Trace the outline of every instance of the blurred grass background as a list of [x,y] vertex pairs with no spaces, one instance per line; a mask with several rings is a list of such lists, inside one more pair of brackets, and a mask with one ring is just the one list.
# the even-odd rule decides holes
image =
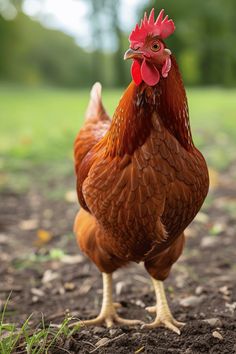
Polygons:
[[[73,173],[72,153],[74,138],[83,121],[83,117],[89,97],[89,88],[96,80],[100,80],[104,87],[103,96],[106,108],[111,116],[125,87],[130,80],[130,63],[123,62],[123,54],[128,46],[128,34],[145,10],[149,10],[154,6],[157,13],[163,7],[175,22],[177,30],[173,36],[167,40],[168,45],[176,56],[182,72],[189,99],[191,124],[195,143],[204,153],[210,166],[217,170],[227,169],[230,164],[235,162],[236,134],[236,48],[233,44],[236,33],[236,17],[234,0],[226,0],[222,12],[222,2],[218,0],[199,1],[181,0],[177,2],[172,0],[146,1],[131,1],[133,12],[129,19],[125,13],[130,3],[124,0],[115,1],[107,0],[75,0],[54,2],[55,13],[48,9],[53,0],[0,0],[0,185],[3,189],[11,180],[10,176],[14,176],[14,186],[21,186],[20,177],[24,176],[24,186],[31,182],[25,177],[31,167],[37,165],[47,165],[54,166],[53,170],[62,173]],[[65,15],[75,4],[82,14],[71,12],[71,20],[78,21],[80,31],[69,35],[67,30],[56,17],[57,10],[64,7]],[[83,27],[82,19],[87,26]]]
[[[14,166],[14,161],[28,160],[32,164],[59,162],[66,159],[72,159],[72,152],[73,142],[77,131],[82,126],[85,112],[89,97],[89,90],[54,89],[50,88],[38,89],[31,89],[24,87],[0,86],[1,106],[1,114],[3,118],[0,122],[1,139],[0,146],[2,158],[1,163],[6,170]],[[193,133],[196,145],[205,151],[210,164],[217,169],[225,168],[235,158],[236,136],[235,103],[236,90],[228,90],[217,88],[188,88],[188,95]],[[104,103],[111,116],[122,93],[119,89],[104,90],[103,97]]]

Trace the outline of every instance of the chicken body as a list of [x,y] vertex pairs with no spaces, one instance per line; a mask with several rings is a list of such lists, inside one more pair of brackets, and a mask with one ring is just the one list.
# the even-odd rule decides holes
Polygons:
[[[188,118],[188,107],[184,87],[176,64],[173,57],[174,64],[167,79],[153,88],[144,83],[137,86],[132,82],[124,93],[111,122],[102,105],[100,94],[101,88],[98,83],[93,87],[86,123],[78,135],[75,144],[75,162],[77,178],[77,189],[81,208],[75,220],[75,231],[80,248],[97,266],[101,272],[108,274],[129,263],[143,261],[147,271],[155,281],[162,281],[166,279],[173,264],[181,255],[184,243],[184,231],[199,210],[207,194],[209,182],[206,164],[203,156],[193,145]],[[169,328],[174,324],[174,318]]]

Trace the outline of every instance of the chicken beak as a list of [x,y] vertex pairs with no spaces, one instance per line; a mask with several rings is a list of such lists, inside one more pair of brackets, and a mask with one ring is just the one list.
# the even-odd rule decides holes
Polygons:
[[169,57],[172,53],[170,49],[166,48],[165,47],[164,51]]
[[143,57],[143,53],[141,51],[135,50],[131,48],[130,48],[125,52],[124,56],[124,60],[131,59],[141,59]]

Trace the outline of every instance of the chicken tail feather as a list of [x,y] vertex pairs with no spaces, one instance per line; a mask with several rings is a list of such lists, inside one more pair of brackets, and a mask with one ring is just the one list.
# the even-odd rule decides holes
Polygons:
[[101,120],[107,120],[108,118],[108,116],[103,105],[101,95],[102,91],[102,87],[101,83],[97,82],[93,85],[93,86],[90,93],[90,99],[86,113],[85,117],[87,121],[88,120],[93,119],[95,118]]

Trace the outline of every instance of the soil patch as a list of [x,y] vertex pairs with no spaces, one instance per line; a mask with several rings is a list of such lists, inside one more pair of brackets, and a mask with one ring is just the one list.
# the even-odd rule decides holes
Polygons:
[[[214,190],[211,191],[206,205],[187,231],[187,241],[183,255],[174,267],[166,283],[167,292],[171,308],[176,319],[187,323],[179,336],[163,328],[152,330],[122,327],[115,327],[111,329],[100,327],[87,328],[83,327],[67,341],[61,338],[60,349],[54,348],[52,353],[161,353],[184,353],[188,354],[207,353],[236,353],[236,267],[235,263],[236,241],[235,233],[236,227],[236,169],[232,166],[229,170],[219,176]],[[22,194],[16,193],[12,190],[3,190],[0,194],[0,275],[1,279],[0,292],[0,308],[4,304],[11,290],[12,292],[6,314],[6,321],[21,325],[32,312],[31,324],[36,326],[41,320],[43,313],[46,323],[60,323],[67,313],[79,319],[91,318],[99,312],[101,303],[102,289],[101,277],[95,266],[79,252],[72,232],[74,216],[78,208],[75,194],[73,176],[59,181],[49,181],[44,190],[40,190],[40,184],[36,183],[27,193]],[[114,274],[114,298],[123,306],[119,311],[122,316],[129,318],[138,318],[150,323],[152,316],[145,311],[145,307],[154,304],[154,294],[148,277],[142,265],[131,264],[128,268],[121,269]],[[63,191],[59,197],[50,195],[51,190],[59,188]]]

